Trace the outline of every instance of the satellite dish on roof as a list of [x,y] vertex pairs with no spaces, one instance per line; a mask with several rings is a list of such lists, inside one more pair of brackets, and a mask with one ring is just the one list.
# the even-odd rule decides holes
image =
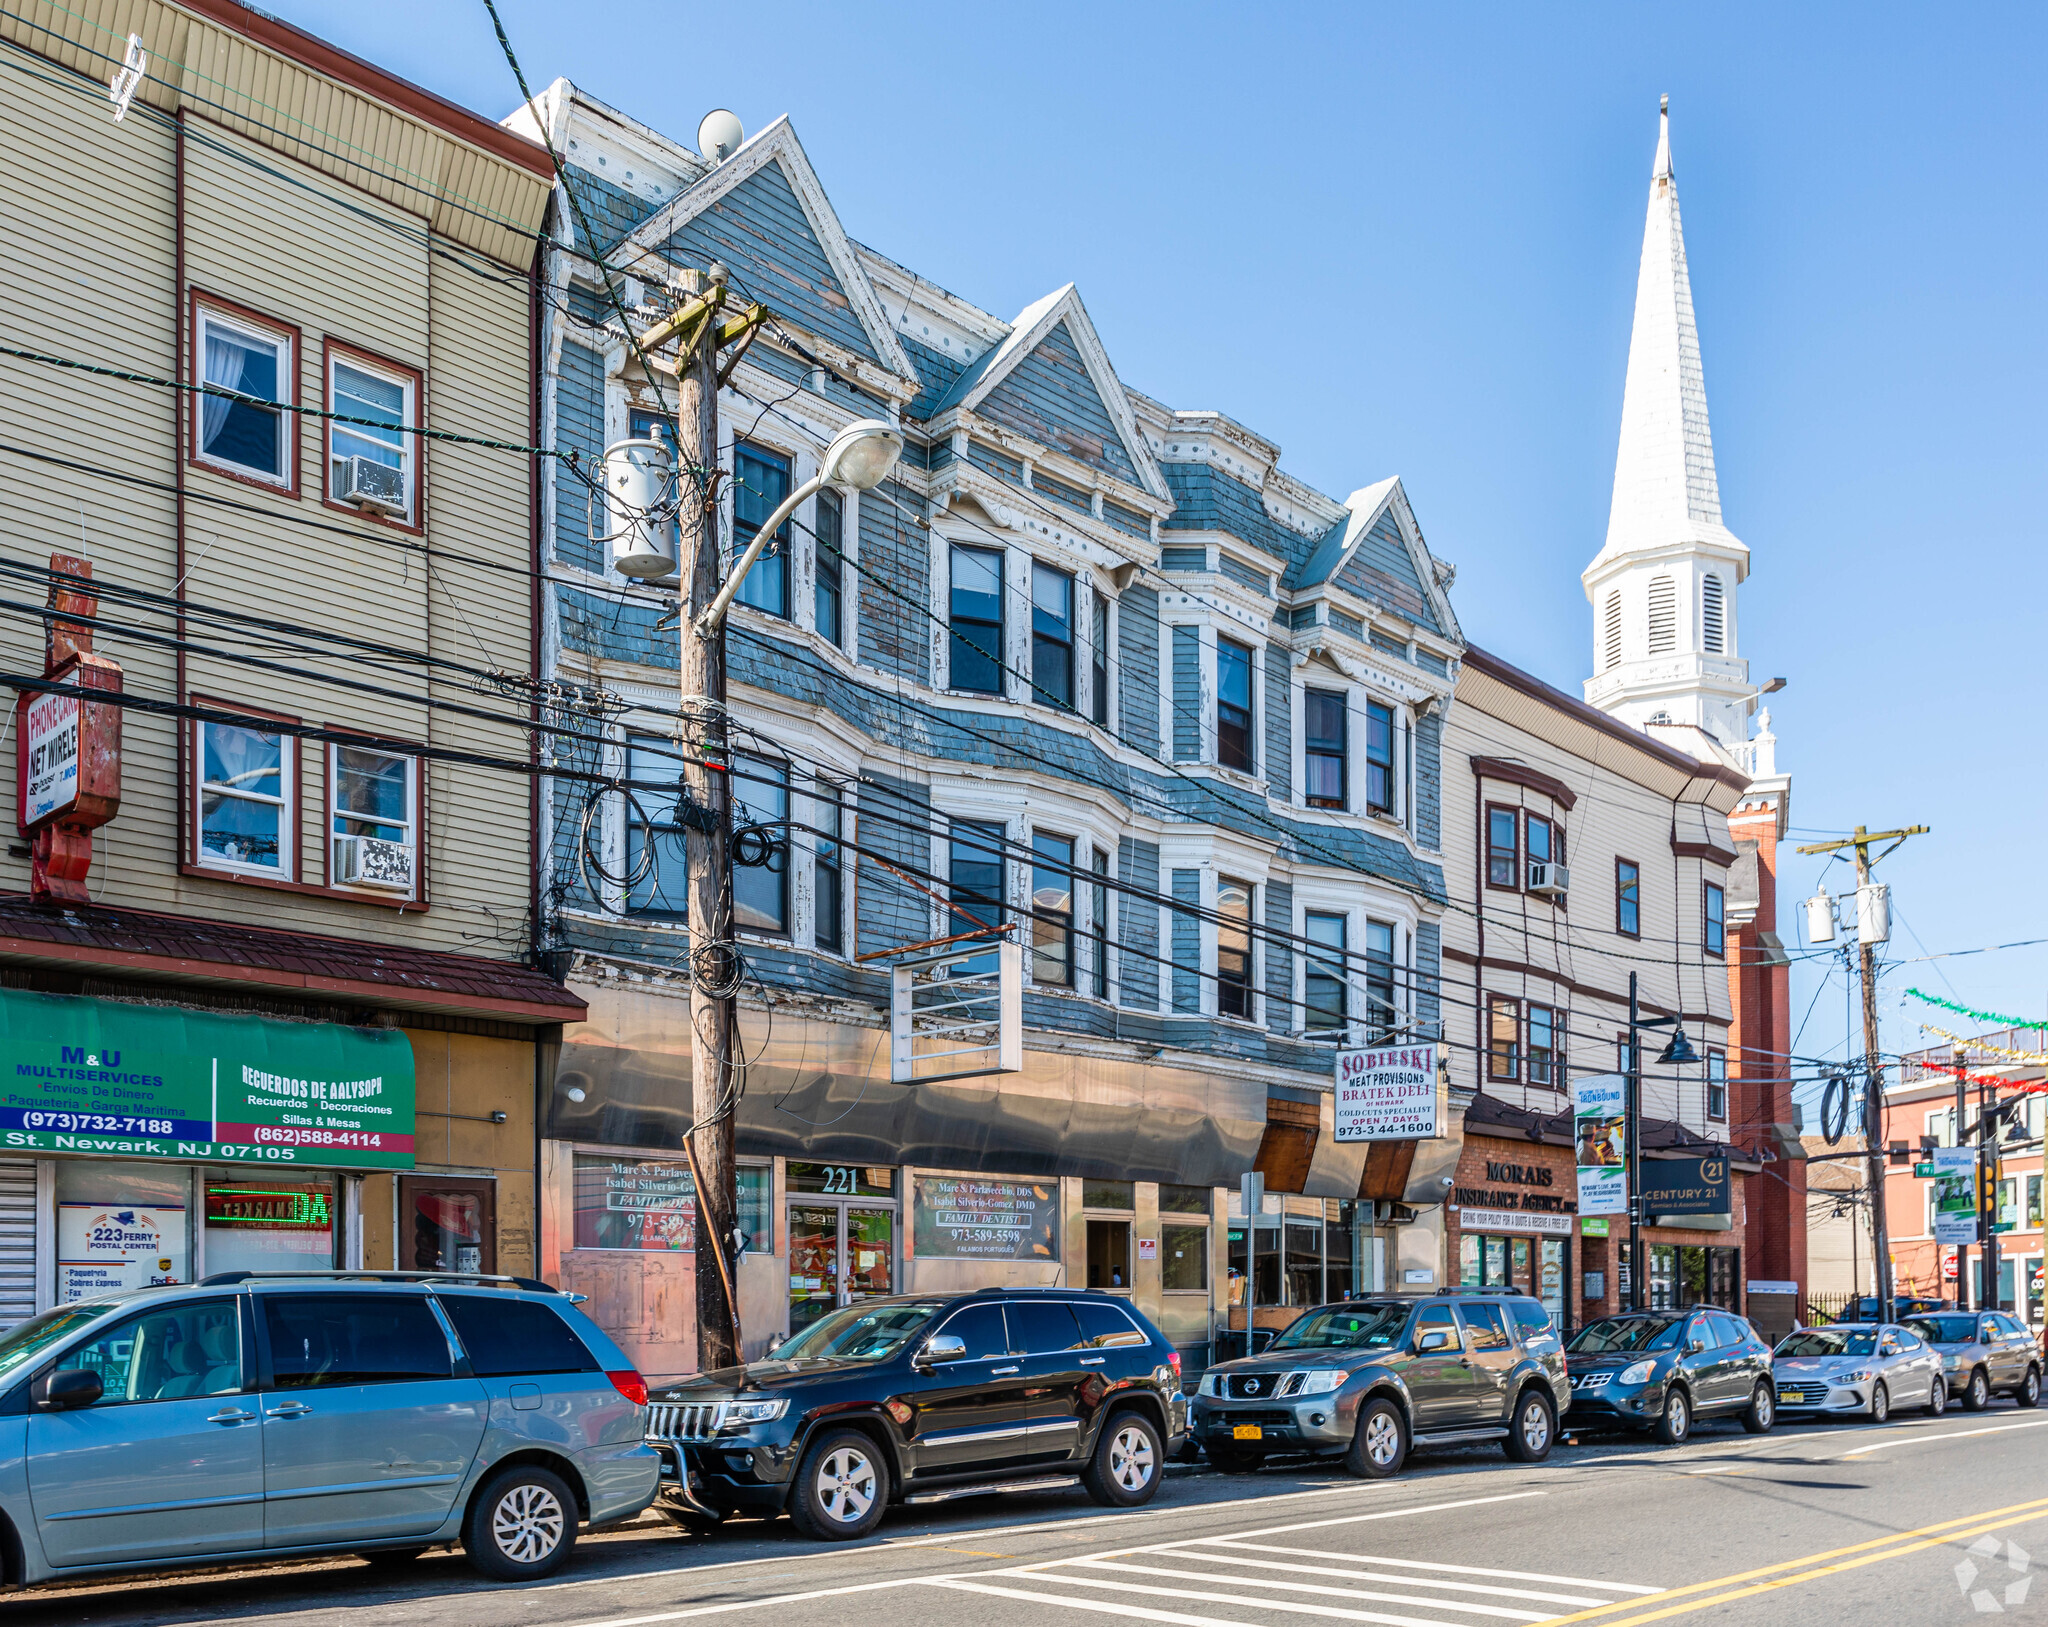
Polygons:
[[710,163],[717,164],[731,156],[744,138],[743,126],[737,116],[725,109],[715,109],[706,115],[700,123],[697,137],[699,153]]

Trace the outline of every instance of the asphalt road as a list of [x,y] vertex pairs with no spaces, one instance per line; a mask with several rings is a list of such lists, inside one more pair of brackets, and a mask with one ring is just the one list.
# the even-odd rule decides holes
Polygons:
[[1764,1438],[1715,1424],[1675,1451],[1629,1437],[1592,1437],[1526,1469],[1478,1447],[1415,1459],[1399,1481],[1363,1484],[1328,1466],[1280,1464],[1252,1477],[1175,1473],[1149,1508],[1125,1515],[1097,1509],[1077,1491],[1029,1493],[896,1513],[863,1545],[813,1546],[783,1522],[742,1522],[705,1537],[648,1524],[587,1537],[555,1580],[523,1587],[486,1583],[456,1555],[430,1555],[396,1572],[351,1560],[24,1591],[7,1599],[0,1627],[232,1622],[273,1627],[327,1627],[352,1618],[430,1627],[636,1627],[700,1621],[746,1627],[1102,1627],[1117,1621],[1189,1627],[1316,1627],[1317,1622],[1406,1627],[1511,1627],[1580,1621],[1622,1627],[1695,1615],[1711,1624],[1929,1624],[2048,1614],[2048,1458],[2048,1411],[1991,1410],[1880,1426],[1788,1423]]

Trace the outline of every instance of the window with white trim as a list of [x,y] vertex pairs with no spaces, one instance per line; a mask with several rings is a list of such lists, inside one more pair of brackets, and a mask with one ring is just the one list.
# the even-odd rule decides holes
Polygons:
[[418,760],[414,757],[366,747],[331,744],[328,775],[332,845],[329,884],[413,895],[419,873]]
[[215,722],[196,722],[197,862],[205,866],[280,879],[292,879],[294,846],[294,741],[292,736]]
[[[196,397],[196,455],[203,461],[244,476],[287,488],[293,483],[291,438],[296,420],[290,411],[224,395],[201,393]],[[295,360],[292,337],[201,305],[196,318],[201,382],[263,401],[285,402],[292,398]]]
[[[416,422],[418,388],[412,375],[377,366],[351,353],[333,353],[328,358],[327,409],[350,419],[374,422],[327,421],[328,495],[334,502],[353,503],[411,522],[416,510],[417,464],[414,439],[403,427]],[[356,460],[377,467],[358,474],[352,467]]]

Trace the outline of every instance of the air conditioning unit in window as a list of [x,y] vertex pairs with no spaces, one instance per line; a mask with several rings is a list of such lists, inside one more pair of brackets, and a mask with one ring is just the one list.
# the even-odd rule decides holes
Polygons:
[[403,515],[406,511],[405,471],[366,456],[357,455],[338,460],[340,475],[339,501],[393,515]]
[[370,888],[409,894],[414,891],[414,846],[360,835],[341,835],[333,838],[332,883],[336,885]]
[[1527,891],[1532,894],[1549,897],[1563,897],[1569,890],[1569,868],[1561,863],[1532,862],[1528,868]]

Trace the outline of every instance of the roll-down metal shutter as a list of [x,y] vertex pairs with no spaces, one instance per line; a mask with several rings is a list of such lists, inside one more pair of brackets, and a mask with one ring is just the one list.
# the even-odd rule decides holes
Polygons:
[[0,1329],[34,1316],[36,1308],[36,1239],[37,1217],[36,1164],[31,1160],[0,1160]]

